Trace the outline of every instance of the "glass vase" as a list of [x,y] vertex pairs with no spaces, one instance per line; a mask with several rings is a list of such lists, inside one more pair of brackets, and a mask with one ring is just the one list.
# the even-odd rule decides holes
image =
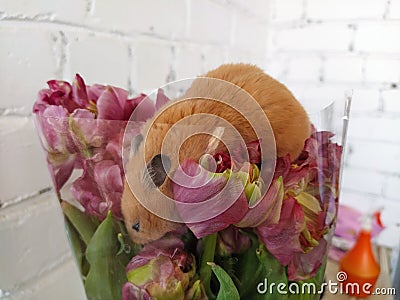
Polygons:
[[[133,112],[128,119],[122,102],[131,101],[123,91],[113,87],[81,86],[89,94],[96,95],[95,100],[90,99],[79,108],[79,91],[72,91],[72,96],[58,105],[48,103],[36,109],[36,125],[41,142],[46,154],[50,172],[65,218],[66,231],[82,277],[88,299],[216,299],[278,299],[319,299],[324,291],[323,282],[328,250],[335,226],[340,190],[340,181],[351,99],[350,95],[321,107],[315,103],[303,103],[312,124],[311,133],[299,158],[293,161],[286,157],[276,157],[275,142],[267,143],[273,136],[271,125],[261,126],[262,121],[255,121],[261,129],[258,140],[236,144],[236,138],[225,141],[225,147],[215,146],[216,141],[233,129],[219,120],[205,118],[181,124],[173,128],[163,120],[154,123],[148,128],[161,128],[161,138],[164,125],[171,129],[172,138],[180,142],[165,145],[166,151],[178,153],[186,138],[195,134],[209,134],[207,142],[209,152],[197,159],[195,166],[181,157],[165,162],[161,154],[159,163],[170,168],[177,164],[183,163],[182,169],[174,169],[173,180],[192,171],[198,186],[190,186],[194,180],[173,185],[177,201],[167,202],[160,212],[158,202],[153,202],[146,177],[150,176],[152,188],[158,188],[157,179],[142,170],[150,164],[147,160],[130,166],[138,144],[144,144],[146,140],[142,133],[149,119],[171,103],[169,99],[180,97],[192,86],[195,79],[169,84],[148,97],[136,98]],[[135,234],[143,224],[126,218],[121,209],[121,201],[129,187],[136,198],[145,199],[139,205],[169,222],[177,225],[163,236],[141,243],[133,242]],[[103,93],[110,92],[114,95],[109,101],[119,101],[122,113],[108,116],[115,120],[99,118]],[[218,203],[214,192],[223,190],[222,186],[228,186],[222,196],[231,199],[222,208],[212,203],[200,204],[213,198]],[[64,84],[52,88],[49,97],[57,97]],[[141,172],[139,177],[128,174],[132,166]],[[245,155],[243,160],[238,159],[237,153]],[[263,154],[275,158],[263,160]],[[239,201],[245,202],[248,207],[239,206]],[[208,185],[213,187],[213,193],[209,193]],[[67,108],[67,100],[74,104]]]

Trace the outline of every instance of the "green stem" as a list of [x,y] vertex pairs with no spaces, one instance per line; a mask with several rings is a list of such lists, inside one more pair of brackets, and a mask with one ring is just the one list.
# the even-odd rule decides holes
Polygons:
[[88,245],[93,235],[96,230],[96,225],[92,222],[90,218],[78,209],[72,205],[64,201],[61,204],[62,209],[64,214],[74,227],[75,228],[86,245]]
[[204,244],[204,248],[203,253],[201,258],[200,273],[200,277],[204,285],[207,295],[210,299],[214,299],[215,297],[211,290],[210,284],[212,272],[212,268],[207,264],[214,261],[214,257],[216,245],[217,237],[217,233],[215,233],[205,237],[203,240]]

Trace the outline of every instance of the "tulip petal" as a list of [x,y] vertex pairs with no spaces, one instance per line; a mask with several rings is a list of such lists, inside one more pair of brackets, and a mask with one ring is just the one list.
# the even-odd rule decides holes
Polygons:
[[145,289],[137,287],[137,286],[132,283],[128,282],[127,282],[123,285],[122,292],[122,300],[149,300],[153,299],[151,297]]
[[[182,163],[181,168],[176,171],[174,176],[173,189],[174,199],[177,201],[176,206],[183,220],[196,237],[200,238],[227,228],[230,225],[239,222],[244,216],[248,210],[248,203],[244,192],[244,188],[240,178],[231,175],[229,179],[225,176],[221,176],[213,177],[212,174],[193,161],[188,160]],[[197,217],[204,216],[204,221],[194,222],[193,219],[194,214]],[[200,204],[194,212],[194,206],[186,205],[190,203]],[[226,204],[233,200],[233,204]]]
[[95,216],[102,220],[106,217],[109,210],[113,211],[113,216],[118,219],[122,219],[120,204],[123,188],[121,169],[113,161],[107,160],[102,160],[96,163],[95,159],[91,159],[84,162],[84,171],[81,177],[74,181],[71,187],[71,191],[73,195],[82,205],[87,213]]
[[183,241],[179,233],[171,233],[166,236],[158,240],[145,245],[143,249],[135,256],[131,260],[127,266],[126,271],[128,280],[134,287],[130,286],[133,292],[137,292],[144,290],[152,297],[156,299],[184,299],[186,290],[190,291],[189,286],[195,274],[195,260],[193,256],[185,251]]
[[132,259],[129,263],[126,268],[127,273],[133,269],[144,265],[147,263],[153,258],[157,256],[162,255],[172,258],[176,252],[184,249],[184,244],[181,238],[173,235],[168,235],[167,237],[151,242],[145,245],[143,249],[141,250],[139,254],[132,258]]
[[250,208],[242,220],[235,225],[239,227],[256,227],[263,223],[272,224],[278,223],[280,215],[284,193],[283,184],[281,177],[279,179],[275,180],[268,190],[264,196],[255,206]]
[[133,121],[143,122],[149,119],[155,115],[156,109],[154,102],[148,97],[144,97],[140,102],[134,109],[130,117],[130,120]]
[[[124,104],[123,106],[124,108],[124,120],[129,120],[133,112],[136,108],[147,96],[145,94],[141,94],[137,97],[132,99],[127,99]],[[153,103],[152,106],[154,106]],[[134,119],[131,120],[134,121]],[[154,112],[153,113],[154,115]]]
[[156,103],[155,107],[157,111],[163,106],[171,100],[165,95],[165,94],[163,90],[159,88],[157,92]]
[[288,266],[288,279],[298,281],[307,279],[315,276],[320,267],[321,266],[326,254],[327,244],[326,240],[323,237],[319,242],[318,246],[312,248],[309,252],[305,253],[296,253],[293,258],[290,262]]
[[267,249],[277,258],[282,265],[287,266],[292,259],[292,256],[303,251],[300,242],[299,236],[305,227],[304,214],[301,207],[294,198],[290,197],[283,201],[281,214],[278,224],[262,224],[257,228],[257,232],[261,241],[265,244]]
[[83,108],[87,108],[89,103],[89,101],[88,97],[85,83],[82,77],[78,74],[76,74],[75,79],[72,86],[72,99],[77,103],[79,107]]
[[98,117],[99,119],[116,120],[123,120],[124,114],[124,110],[119,101],[116,94],[114,89],[111,87],[107,87],[100,96],[97,101]]

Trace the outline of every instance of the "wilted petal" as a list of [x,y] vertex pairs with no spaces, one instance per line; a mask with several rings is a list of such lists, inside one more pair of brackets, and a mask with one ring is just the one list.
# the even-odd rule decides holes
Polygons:
[[216,168],[217,167],[215,171],[217,173],[221,173],[225,171],[227,169],[231,169],[232,164],[231,159],[229,155],[224,153],[218,153],[213,156],[215,160],[216,164]]
[[84,171],[83,175],[79,179],[75,180],[71,187],[71,192],[75,199],[77,199],[81,205],[85,208],[85,212],[90,215],[93,215],[100,219],[104,219],[106,214],[102,210],[100,205],[103,201],[95,182],[92,177],[88,173],[90,172]]
[[76,144],[79,149],[84,154],[85,158],[93,155],[90,153],[85,153],[93,147],[99,147],[102,145],[103,139],[99,131],[97,120],[95,120],[95,114],[87,110],[81,109],[76,109],[70,116],[69,124]]
[[132,99],[127,99],[124,104],[124,120],[129,120],[133,112],[136,108],[147,96],[145,94],[141,94],[137,97]]
[[124,107],[128,98],[128,91],[124,89],[112,86],[110,86],[113,90],[115,94],[117,97],[119,103],[121,107]]
[[[199,238],[206,236],[224,229],[230,225],[239,222],[244,216],[248,210],[248,204],[243,185],[240,179],[234,176],[214,176],[195,162],[187,159],[175,173],[173,183],[173,190],[174,198],[177,202],[176,205],[182,219],[193,233]],[[193,213],[197,216],[204,216],[205,221],[197,222],[193,222]],[[196,207],[196,211],[187,203],[200,203],[205,202],[204,206]],[[233,199],[234,203],[230,206],[226,204]],[[212,202],[206,201],[213,198]],[[228,184],[227,188],[223,188]]]
[[261,140],[257,140],[247,143],[244,147],[241,143],[238,148],[234,149],[232,156],[233,161],[237,164],[240,165],[245,162],[247,162],[251,164],[259,164],[261,161],[261,151],[260,146]]
[[189,284],[196,272],[195,267],[195,258],[190,254],[185,252],[183,248],[184,246],[181,237],[172,233],[165,237],[144,246],[140,253],[133,257],[126,269],[128,281],[132,283],[138,288],[146,290],[150,296],[156,299],[171,299],[173,300],[184,299],[185,291],[189,288]]
[[72,86],[72,97],[76,104],[77,103],[80,108],[87,108],[89,104],[89,101],[88,97],[85,83],[82,77],[78,74],[76,74],[75,79]]
[[122,169],[122,144],[124,136],[124,132],[121,131],[119,134],[117,134],[107,143],[106,148],[107,153],[111,156],[115,163],[117,163],[120,168]]
[[124,109],[119,100],[113,88],[107,87],[100,96],[97,101],[97,107],[98,113],[97,117],[100,119],[115,120],[123,120],[124,114]]
[[334,135],[332,132],[326,131],[316,131],[311,134],[311,138],[317,140],[319,145],[326,144],[330,143],[330,139],[335,136]]
[[120,169],[113,161],[105,160],[96,161],[96,157],[84,161],[83,169],[84,169],[82,176],[75,180],[71,187],[71,192],[76,199],[82,204],[88,214],[94,215],[102,220],[106,217],[109,210],[113,211],[113,216],[119,219],[122,219],[120,204],[123,189],[122,176]]
[[144,265],[149,262],[153,258],[162,255],[172,258],[177,251],[182,251],[184,248],[184,244],[181,238],[172,234],[155,241],[146,244],[139,254],[132,258],[132,259],[129,263],[126,268],[127,273],[133,269],[137,268]]
[[130,117],[130,121],[144,122],[154,116],[156,110],[154,102],[148,97],[147,96],[142,99],[141,100],[139,104],[135,107]]
[[320,159],[323,157],[318,157],[318,142],[316,139],[309,137],[305,142],[304,148],[303,149],[301,153],[295,162],[298,166],[302,166],[308,164],[312,164],[310,165],[315,166],[318,158]]
[[261,150],[260,146],[261,142],[260,140],[257,140],[246,144],[247,150],[249,154],[249,159],[251,164],[257,164],[261,162]]
[[256,227],[263,223],[268,224],[274,224],[278,222],[280,215],[284,193],[283,185],[283,181],[280,177],[272,183],[266,194],[264,196],[255,206],[250,208],[242,220],[235,225],[239,227]]
[[48,101],[50,105],[60,105],[67,109],[69,113],[73,112],[75,108],[76,109],[80,106],[73,100],[72,93],[72,89],[71,85],[67,82],[65,81],[51,80],[47,82],[47,83],[51,91],[48,95]]
[[[59,95],[64,95],[68,97],[70,94],[72,90],[72,89],[71,85],[67,82],[65,81],[53,80],[49,80],[47,83],[51,91],[56,92],[60,92],[61,94]],[[56,104],[55,102],[54,104]]]
[[184,300],[184,286],[183,288],[181,281],[172,280],[171,281],[162,286],[156,283],[151,283],[147,286],[147,290],[148,290],[150,295],[156,299],[175,300]]
[[74,181],[71,187],[71,192],[75,198],[80,202],[85,209],[87,213],[94,215],[98,217],[104,217],[99,214],[98,209],[99,203],[102,202],[101,196],[94,180],[92,162],[90,161],[84,161],[83,175]]
[[185,296],[185,300],[208,300],[208,298],[204,289],[204,287],[201,281],[200,280],[196,280],[198,281],[195,281],[190,289],[186,292]]
[[114,216],[121,219],[122,215],[120,209],[120,205],[123,189],[123,185],[121,169],[116,165],[114,161],[108,160],[103,160],[95,164],[94,169],[94,179],[103,198],[107,204],[107,208],[112,211]]
[[48,106],[38,118],[39,123],[41,132],[41,138],[45,149],[53,153],[74,153],[74,147],[72,139],[69,131],[68,118],[68,111],[61,106]]
[[54,175],[53,181],[56,191],[59,192],[70,177],[72,173],[75,166],[76,155],[71,154],[66,161],[59,166],[56,166],[50,162],[49,165],[52,170],[51,174],[52,176]]
[[88,87],[87,88],[88,99],[93,102],[96,103],[101,94],[104,92],[107,87],[103,85],[97,84],[95,84]]
[[149,300],[153,299],[151,297],[145,289],[137,287],[137,286],[132,283],[128,282],[127,282],[123,285],[122,292],[122,300]]
[[157,111],[168,102],[171,100],[165,95],[165,94],[163,90],[159,88],[157,92],[156,104],[155,107]]
[[49,105],[52,105],[49,102],[49,97],[51,93],[51,90],[49,89],[43,89],[39,91],[35,102],[33,108],[33,113],[39,114],[43,112]]
[[234,226],[230,226],[226,229],[218,232],[217,243],[217,251],[219,255],[224,256],[235,254],[239,254],[244,252],[249,249],[251,245],[251,241],[248,235],[244,233],[238,228]]
[[95,164],[94,169],[95,180],[99,186],[101,190],[106,193],[119,192],[123,192],[123,184],[121,176],[121,171],[119,167],[113,161],[109,160],[104,160]]
[[315,276],[321,265],[325,257],[327,248],[327,242],[323,237],[319,242],[318,246],[312,248],[309,252],[305,253],[296,253],[291,261],[288,266],[288,279],[296,281],[303,280],[310,278]]
[[[79,119],[95,119],[95,114],[87,110],[83,109],[77,109],[70,115],[73,117]],[[93,123],[92,123],[93,125],[95,124]]]
[[305,229],[304,214],[301,207],[294,198],[290,197],[283,201],[281,214],[280,216],[279,223],[270,225],[266,224],[260,225],[257,229],[258,234],[262,242],[265,244],[267,249],[275,256],[282,265],[287,266],[295,254],[303,251],[300,242],[300,233]]

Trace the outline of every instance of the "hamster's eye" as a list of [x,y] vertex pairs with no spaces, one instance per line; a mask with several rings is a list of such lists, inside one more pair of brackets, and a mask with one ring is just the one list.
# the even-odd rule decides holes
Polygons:
[[144,172],[149,175],[149,178],[145,178],[147,179],[151,179],[151,180],[154,184],[156,187],[160,187],[164,182],[168,172],[169,171],[171,166],[171,162],[168,156],[163,154],[159,154],[155,156],[154,156],[147,166],[147,172]]
[[140,228],[140,223],[138,222],[132,225],[132,229],[136,231],[137,232],[139,232]]

